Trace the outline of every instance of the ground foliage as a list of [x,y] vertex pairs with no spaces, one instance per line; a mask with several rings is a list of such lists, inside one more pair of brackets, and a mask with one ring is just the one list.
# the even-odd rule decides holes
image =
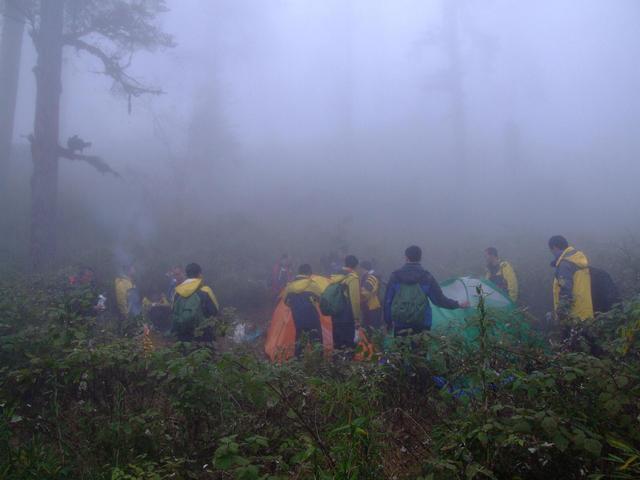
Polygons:
[[[0,477],[10,479],[131,479],[422,478],[426,479],[523,478],[637,478],[640,473],[640,357],[640,302],[630,302],[608,315],[573,329],[568,341],[525,345],[503,336],[484,335],[477,346],[455,336],[441,338],[429,335],[399,340],[388,346],[384,358],[355,363],[323,360],[321,352],[310,351],[302,360],[279,366],[266,363],[249,348],[222,349],[219,345],[189,344],[158,344],[152,349],[140,339],[140,321],[121,323],[107,315],[93,316],[91,291],[64,287],[58,277],[23,277],[0,284]],[[480,311],[473,321],[482,333],[491,330],[492,313]]]

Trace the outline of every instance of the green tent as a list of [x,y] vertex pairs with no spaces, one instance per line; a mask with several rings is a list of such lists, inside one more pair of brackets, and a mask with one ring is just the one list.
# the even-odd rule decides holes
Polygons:
[[432,327],[431,332],[437,335],[460,334],[471,342],[476,342],[479,332],[479,323],[477,306],[479,301],[478,287],[480,287],[485,300],[485,305],[487,312],[487,322],[489,334],[497,338],[508,337],[510,341],[522,341],[528,343],[534,341],[532,332],[522,313],[505,293],[488,280],[469,277],[460,277],[445,281],[441,285],[444,295],[460,302],[469,301],[471,308],[463,310],[448,310],[432,305],[433,313]]

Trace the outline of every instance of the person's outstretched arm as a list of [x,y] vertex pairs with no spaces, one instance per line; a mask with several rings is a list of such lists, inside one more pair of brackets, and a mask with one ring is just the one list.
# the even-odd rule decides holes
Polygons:
[[432,303],[439,307],[447,309],[457,309],[462,307],[458,301],[449,298],[445,296],[440,286],[432,275],[428,273],[424,281],[424,287],[423,287]]

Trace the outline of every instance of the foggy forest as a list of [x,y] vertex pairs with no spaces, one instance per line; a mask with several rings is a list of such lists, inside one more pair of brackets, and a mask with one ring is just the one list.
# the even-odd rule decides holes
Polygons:
[[640,27],[640,2],[627,0],[0,0],[0,477],[10,479],[512,479],[640,479],[640,152]]

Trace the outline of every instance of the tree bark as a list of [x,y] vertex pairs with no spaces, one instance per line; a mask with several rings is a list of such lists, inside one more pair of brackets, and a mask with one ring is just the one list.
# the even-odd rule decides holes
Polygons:
[[57,243],[57,202],[58,192],[59,122],[61,85],[62,47],[64,0],[41,0],[40,5],[41,21],[39,30],[34,39],[38,53],[38,58],[35,70],[36,82],[36,104],[34,130],[31,146],[34,169],[31,182],[31,229],[30,250],[32,266],[35,270],[41,270],[51,265],[55,259]]
[[0,192],[3,192],[8,184],[9,171],[15,112],[24,28],[24,19],[19,7],[19,0],[4,0],[2,33],[0,48]]

